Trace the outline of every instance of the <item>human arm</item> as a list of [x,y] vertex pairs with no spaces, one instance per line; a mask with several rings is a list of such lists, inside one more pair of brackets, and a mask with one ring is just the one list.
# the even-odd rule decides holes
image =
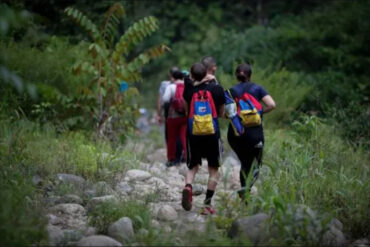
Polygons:
[[276,106],[275,102],[271,96],[269,95],[267,95],[262,98],[262,101],[266,107],[263,108],[263,113],[267,113],[270,112],[276,108]]

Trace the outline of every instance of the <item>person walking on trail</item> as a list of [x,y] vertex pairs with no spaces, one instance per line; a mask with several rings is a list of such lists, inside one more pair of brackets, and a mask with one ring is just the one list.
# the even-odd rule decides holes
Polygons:
[[190,74],[192,82],[187,91],[184,91],[184,97],[186,104],[188,120],[187,137],[187,159],[187,165],[189,169],[185,178],[185,186],[182,193],[182,205],[185,210],[189,211],[192,207],[192,184],[196,174],[202,164],[202,158],[206,158],[208,163],[209,180],[208,181],[206,196],[201,214],[212,214],[216,212],[211,205],[211,201],[215,191],[219,177],[219,173],[218,169],[220,165],[220,132],[218,124],[218,117],[224,115],[224,106],[225,100],[223,88],[221,86],[206,80],[205,79],[207,72],[206,67],[201,63],[195,63],[190,70]]
[[[252,82],[251,81],[252,70],[250,65],[245,63],[238,66],[235,72],[238,83],[229,90],[225,92],[226,100],[226,110],[225,115],[229,118],[231,118],[237,114],[236,120],[239,120],[242,127],[240,128],[238,122],[232,121],[229,125],[227,137],[231,147],[238,157],[241,163],[240,178],[241,188],[238,192],[241,199],[244,200],[246,194],[251,188],[258,176],[259,168],[262,164],[262,154],[264,143],[264,138],[262,120],[262,115],[275,109],[275,103],[273,99],[263,87]],[[247,178],[251,170],[254,159],[257,161],[257,166],[252,175],[252,179],[247,188]],[[265,106],[264,108],[260,103],[261,101]],[[229,104],[229,98],[233,103]]]
[[[165,92],[167,86],[171,84],[174,80],[172,76],[173,72],[180,70],[176,67],[172,67],[169,72],[169,80],[165,80],[161,82],[159,89],[157,100],[157,119],[159,123],[165,123],[168,113],[169,104],[164,104],[163,100],[163,96]],[[166,141],[167,143],[167,139],[166,137]]]
[[168,115],[166,120],[168,141],[167,146],[167,155],[168,161],[165,165],[168,167],[176,165],[181,162],[176,159],[176,142],[179,137],[182,145],[182,151],[183,155],[182,157],[186,159],[186,133],[187,121],[185,109],[185,102],[183,98],[184,86],[184,76],[182,72],[177,70],[172,73],[172,77],[175,81],[167,87],[163,96],[163,100],[164,104],[169,103]]
[[[179,69],[175,66],[170,69],[169,74],[169,80],[162,81],[160,86],[159,89],[157,101],[157,120],[159,124],[164,124],[164,133],[166,145],[167,145],[168,141],[167,130],[167,124],[166,122],[168,114],[169,107],[169,103],[164,103],[163,100],[163,96],[167,87],[168,86],[176,80],[172,77],[172,75],[175,71],[179,71]],[[179,162],[181,161],[182,151],[182,145],[180,140],[179,138],[176,142],[176,161]]]

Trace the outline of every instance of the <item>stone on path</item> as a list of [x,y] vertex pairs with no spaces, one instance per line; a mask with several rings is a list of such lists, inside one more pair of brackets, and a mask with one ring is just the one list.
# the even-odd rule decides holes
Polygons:
[[100,181],[98,182],[92,186],[92,191],[94,192],[93,197],[96,197],[108,195],[114,195],[115,193],[115,192],[111,187],[111,186],[104,181]]
[[159,220],[166,221],[173,221],[177,219],[178,218],[178,214],[173,207],[172,207],[168,205],[164,205],[159,208],[157,217]]
[[81,230],[86,228],[86,222],[87,220],[85,208],[78,204],[67,203],[65,204],[59,204],[50,208],[49,209],[49,213],[58,218],[54,222],[55,224],[59,226],[63,229],[70,229]]
[[124,196],[131,194],[132,190],[133,192],[133,187],[128,183],[124,181],[119,182],[116,186],[115,189],[118,193],[119,195]]
[[94,236],[90,236],[82,238],[81,240],[76,243],[76,246],[84,246],[88,247],[89,246],[93,247],[104,246],[121,246],[123,245],[119,242],[107,236],[101,235],[92,235]]
[[343,247],[348,245],[348,243],[343,233],[342,232],[343,225],[338,219],[334,218],[333,218],[330,223],[329,229],[325,232],[322,238],[321,244],[325,246]]
[[332,226],[331,226],[329,230],[325,232],[322,238],[321,244],[324,246],[343,247],[348,245],[347,241],[342,231]]
[[260,213],[255,215],[238,219],[233,222],[231,227],[228,232],[228,236],[232,238],[238,237],[241,235],[248,238],[253,244],[254,245],[262,245],[264,240],[268,240],[266,235],[267,233],[265,224],[266,220],[270,217],[268,215],[263,213]]
[[149,172],[141,170],[135,169],[134,169],[127,171],[127,172],[124,179],[126,181],[143,181],[150,178],[152,176]]
[[363,239],[359,239],[353,242],[350,246],[353,247],[369,247],[370,245],[370,241],[366,238],[361,238]]
[[83,178],[79,176],[72,174],[63,174],[61,173],[56,175],[56,178],[59,183],[65,184],[72,187],[70,188],[72,189],[79,190],[83,190],[86,185],[86,180]]
[[131,219],[127,217],[123,217],[115,222],[109,226],[108,231],[108,235],[113,238],[121,242],[122,243],[126,243],[133,240],[134,238],[134,232],[133,225]]

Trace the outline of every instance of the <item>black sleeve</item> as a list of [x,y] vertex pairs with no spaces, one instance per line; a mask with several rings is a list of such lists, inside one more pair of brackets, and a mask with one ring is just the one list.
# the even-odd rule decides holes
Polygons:
[[189,106],[190,104],[192,94],[191,96],[192,81],[191,80],[188,76],[184,78],[184,88],[183,97],[187,103]]
[[214,99],[216,107],[217,108],[218,108],[222,105],[226,103],[225,102],[224,89],[219,85],[215,85],[214,90]]

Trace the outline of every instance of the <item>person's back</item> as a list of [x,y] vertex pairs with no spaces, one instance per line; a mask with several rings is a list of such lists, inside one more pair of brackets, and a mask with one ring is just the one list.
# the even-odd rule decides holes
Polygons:
[[[223,88],[219,85],[213,84],[203,80],[206,75],[206,69],[203,64],[198,63],[191,66],[191,76],[193,81],[184,93],[184,98],[187,104],[188,122],[187,140],[188,144],[188,160],[187,165],[189,169],[185,179],[186,185],[183,191],[182,205],[185,210],[190,210],[192,206],[192,183],[200,165],[202,165],[202,158],[206,158],[208,163],[209,179],[204,207],[202,213],[207,214],[213,214],[214,210],[211,206],[211,200],[215,190],[219,176],[218,169],[220,165],[220,135],[217,118],[223,115],[224,105],[225,101]],[[194,112],[201,112],[212,115],[214,118],[210,120],[216,122],[214,129],[214,133],[210,132],[205,134],[201,134],[193,132],[194,128],[192,120],[194,116]],[[197,128],[202,132],[203,125],[198,125]],[[202,109],[195,109],[196,106]],[[208,108],[212,108],[211,112]],[[196,104],[198,99],[198,104]]]
[[[241,188],[239,195],[244,198],[246,191],[251,187],[258,176],[258,167],[262,165],[262,154],[264,143],[263,125],[262,122],[254,127],[244,126],[244,131],[241,135],[237,135],[230,122],[228,130],[228,141],[231,147],[238,157],[241,163],[240,178]],[[260,114],[267,113],[275,108],[275,103],[271,96],[267,92],[264,88],[250,81],[252,72],[251,68],[249,64],[242,64],[237,67],[235,74],[239,82],[229,90],[233,99],[239,99],[243,97],[243,95],[248,94],[252,96],[256,100],[262,102],[267,106],[261,110]],[[252,167],[253,162],[256,158],[257,162],[257,168],[253,173],[253,179],[247,188],[246,179]],[[225,115],[232,115],[228,111]]]
[[174,82],[167,87],[163,96],[163,101],[169,104],[168,114],[166,122],[168,139],[167,148],[167,154],[168,162],[165,164],[169,167],[177,164],[176,153],[176,139],[180,138],[182,145],[183,154],[183,158],[186,159],[186,132],[187,120],[185,110],[185,103],[182,96],[184,86],[183,75],[181,71],[177,70],[172,73],[172,75]]

